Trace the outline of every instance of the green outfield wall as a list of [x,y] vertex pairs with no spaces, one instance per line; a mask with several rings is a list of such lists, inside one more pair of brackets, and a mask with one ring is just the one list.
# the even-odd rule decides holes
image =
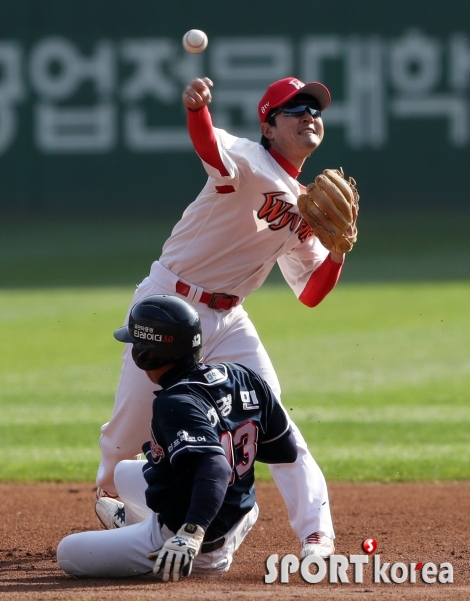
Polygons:
[[[196,195],[206,179],[198,158],[194,155],[185,128],[185,115],[180,99],[185,83],[193,77],[207,75],[215,82],[212,107],[214,125],[253,139],[259,139],[256,106],[268,83],[291,74],[305,81],[320,80],[331,89],[334,102],[324,114],[326,134],[323,144],[306,165],[300,181],[307,183],[323,168],[341,166],[358,181],[363,209],[372,212],[418,210],[426,205],[432,210],[443,204],[449,212],[468,211],[467,183],[470,167],[470,0],[431,1],[333,0],[326,2],[237,1],[83,0],[1,0],[0,5],[0,172],[2,219],[39,218],[89,219],[96,215],[175,218]],[[202,55],[187,55],[180,44],[183,33],[192,27],[206,30],[210,44]]]

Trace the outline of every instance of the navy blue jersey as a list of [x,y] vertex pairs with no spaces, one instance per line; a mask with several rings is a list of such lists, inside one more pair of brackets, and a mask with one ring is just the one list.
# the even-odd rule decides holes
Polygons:
[[254,464],[259,446],[273,442],[289,432],[288,419],[283,409],[264,380],[254,372],[240,365],[228,363],[209,366],[199,365],[166,388],[158,393],[154,401],[151,429],[152,440],[144,446],[148,462],[144,467],[144,475],[149,485],[146,493],[148,506],[160,515],[161,520],[174,532],[184,523],[191,499],[193,471],[189,468],[193,454],[208,453],[224,454],[232,469],[232,476],[222,506],[206,534],[207,540],[212,540],[225,533],[255,505],[254,480]]

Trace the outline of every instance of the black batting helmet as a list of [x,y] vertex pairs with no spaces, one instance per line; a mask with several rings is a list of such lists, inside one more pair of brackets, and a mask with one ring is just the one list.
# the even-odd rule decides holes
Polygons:
[[134,305],[130,312],[128,325],[118,329],[114,333],[114,337],[119,341],[133,344],[132,355],[135,362],[139,368],[149,371],[170,363],[177,362],[183,358],[194,356],[202,348],[202,337],[200,319],[198,314],[192,306],[176,296],[164,295],[152,295],[141,300]]

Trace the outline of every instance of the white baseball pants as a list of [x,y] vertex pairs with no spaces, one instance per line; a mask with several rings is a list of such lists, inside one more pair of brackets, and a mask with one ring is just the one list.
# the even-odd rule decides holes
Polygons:
[[[180,278],[162,266],[158,261],[152,265],[150,276],[144,279],[136,291],[125,321],[127,323],[129,312],[136,302],[152,294],[169,294],[179,296],[193,305],[201,317],[204,361],[209,364],[228,361],[242,364],[255,371],[267,381],[276,396],[280,400],[280,386],[275,370],[254,326],[241,304],[229,311],[212,310],[204,303],[198,302],[203,289],[191,285],[188,297],[177,295],[175,291],[176,283]],[[102,426],[100,442],[102,458],[97,477],[97,485],[111,495],[116,493],[113,477],[115,467],[121,460],[140,457],[142,444],[150,439],[150,426],[152,410],[153,391],[157,388],[135,364],[131,355],[131,345],[127,344],[123,354],[123,362],[111,420]],[[299,454],[295,463],[270,466],[271,473],[287,507],[290,524],[301,541],[314,532],[320,531],[330,538],[334,538],[334,534],[326,482],[322,472],[310,453],[303,436],[291,420]]]
[[[116,476],[115,481],[118,493],[126,508],[126,526],[118,529],[82,532],[68,536],[61,541],[57,550],[57,560],[61,569],[71,575],[79,577],[128,577],[142,575],[151,573],[156,559],[147,559],[147,554],[161,548],[166,540],[174,534],[164,526],[160,527],[157,515],[146,506],[145,497],[146,483],[142,473],[142,467],[146,461],[122,461],[116,468]],[[209,553],[199,553],[193,564],[192,573],[212,577],[221,575],[229,570],[233,559],[233,555],[256,522],[259,512],[256,503],[252,510],[241,519],[225,536],[225,542],[222,547]]]

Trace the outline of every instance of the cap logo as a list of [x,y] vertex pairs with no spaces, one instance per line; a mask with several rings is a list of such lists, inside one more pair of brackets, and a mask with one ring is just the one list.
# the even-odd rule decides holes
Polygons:
[[263,105],[260,110],[264,114],[269,106],[269,101]]
[[294,79],[288,82],[288,83],[294,87],[298,90],[305,86],[305,84],[298,80]]

